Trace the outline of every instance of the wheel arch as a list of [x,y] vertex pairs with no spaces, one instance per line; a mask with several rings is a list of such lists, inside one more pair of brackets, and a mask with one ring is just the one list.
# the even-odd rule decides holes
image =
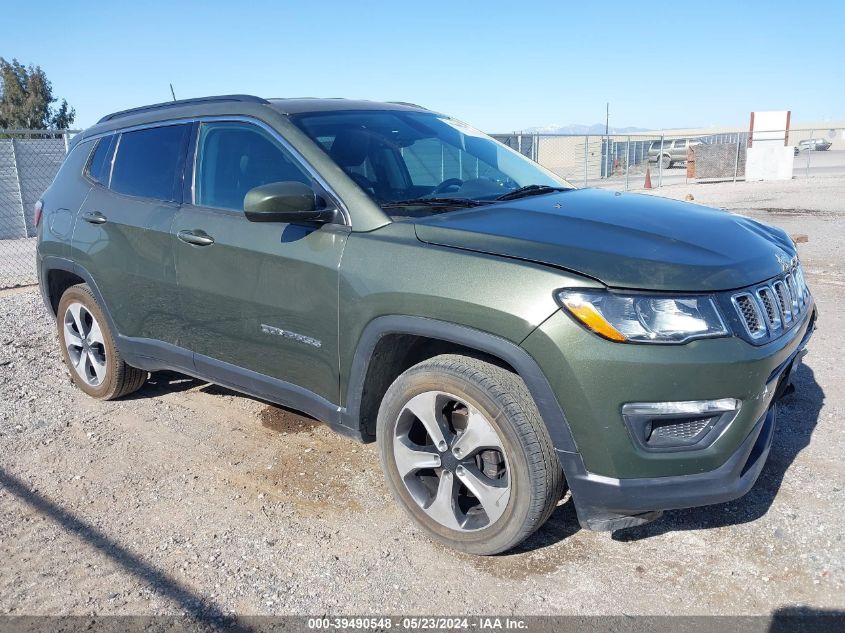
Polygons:
[[459,353],[491,362],[511,370],[525,382],[539,411],[555,448],[560,451],[576,452],[577,448],[562,408],[537,362],[519,345],[493,334],[465,326],[424,317],[389,315],[376,318],[367,325],[360,338],[351,364],[344,402],[344,422],[361,433],[364,438],[370,439],[374,433],[376,417],[382,396],[398,375],[416,363],[442,353]]
[[85,283],[89,286],[105,316],[112,331],[116,334],[118,333],[109,310],[96,283],[88,270],[73,261],[63,258],[50,256],[43,259],[40,266],[40,288],[44,302],[51,314],[55,317],[61,296],[67,288],[80,283]]

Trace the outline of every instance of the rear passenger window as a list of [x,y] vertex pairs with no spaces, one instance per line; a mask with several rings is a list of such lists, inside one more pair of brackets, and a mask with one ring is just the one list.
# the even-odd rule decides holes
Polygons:
[[190,128],[187,124],[144,129],[122,133],[118,142],[111,180],[111,188],[115,191],[130,195],[169,201],[176,200],[177,183],[181,182],[180,166]]
[[309,175],[275,139],[259,127],[247,123],[222,122],[202,124],[200,131],[197,164],[195,205],[235,210],[243,210],[244,195],[252,188],[275,182],[294,181],[311,186],[312,181]]
[[107,187],[108,185],[112,159],[116,137],[116,135],[111,135],[102,138],[97,141],[93,152],[88,164],[87,175],[93,180]]

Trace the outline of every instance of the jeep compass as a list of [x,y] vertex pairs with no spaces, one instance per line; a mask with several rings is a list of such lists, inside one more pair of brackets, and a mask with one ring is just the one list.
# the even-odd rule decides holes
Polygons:
[[39,282],[46,305],[56,320],[60,349],[74,383],[93,398],[116,399],[140,388],[151,371],[174,370],[305,412],[359,441],[376,441],[388,488],[413,521],[433,538],[468,553],[492,554],[512,548],[544,524],[568,489],[581,527],[608,531],[653,520],[665,510],[725,502],[747,493],[763,468],[775,431],[776,401],[786,391],[814,328],[817,313],[793,244],[782,230],[724,211],[643,195],[577,188],[461,121],[414,105],[333,99],[270,99],[232,95],[170,102],[110,114],[76,137],[55,180],[37,204]]

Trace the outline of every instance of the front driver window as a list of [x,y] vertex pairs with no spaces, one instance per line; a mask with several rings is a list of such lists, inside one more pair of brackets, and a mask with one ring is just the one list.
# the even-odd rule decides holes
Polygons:
[[312,180],[308,174],[282,146],[269,134],[259,127],[248,123],[232,122],[202,123],[198,145],[195,205],[243,211],[244,198],[249,189],[274,182],[295,181],[311,186]]

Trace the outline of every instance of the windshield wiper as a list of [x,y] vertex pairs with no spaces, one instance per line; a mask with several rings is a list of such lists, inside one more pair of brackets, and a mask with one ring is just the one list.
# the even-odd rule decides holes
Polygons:
[[530,184],[510,191],[495,198],[498,201],[511,200],[534,195],[540,195],[560,191],[567,191],[569,188],[561,187],[554,187],[546,185]]
[[392,208],[412,206],[441,207],[447,208],[468,207],[475,207],[490,204],[490,201],[483,201],[466,198],[453,198],[441,197],[439,198],[416,198],[405,200],[387,202],[380,205],[383,208]]

